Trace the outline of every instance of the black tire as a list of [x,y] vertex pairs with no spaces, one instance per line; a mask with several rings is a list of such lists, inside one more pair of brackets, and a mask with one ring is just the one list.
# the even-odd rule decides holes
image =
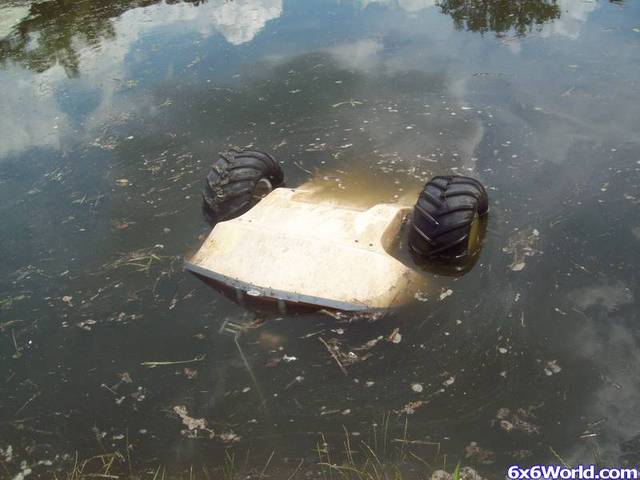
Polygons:
[[203,193],[203,212],[209,223],[213,224],[240,216],[256,204],[269,191],[282,185],[284,181],[284,175],[277,161],[269,154],[253,150],[231,150],[220,155],[213,165],[206,178]]
[[479,219],[488,213],[488,197],[485,189],[480,182],[472,178],[461,176],[438,176],[427,182],[414,208],[409,236],[409,245],[412,251],[421,258],[449,261],[462,261],[474,253],[474,244],[477,242]]

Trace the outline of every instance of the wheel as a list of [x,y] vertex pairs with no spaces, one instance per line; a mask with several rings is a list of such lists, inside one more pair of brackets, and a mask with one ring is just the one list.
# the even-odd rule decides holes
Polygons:
[[409,236],[409,246],[418,257],[446,261],[461,261],[477,252],[480,244],[481,218],[488,213],[488,199],[486,191],[480,182],[472,178],[461,176],[438,176],[427,182],[414,208]]
[[206,178],[203,193],[203,212],[209,223],[214,224],[218,222],[231,219],[241,215],[247,211],[272,190],[282,185],[284,180],[283,172],[275,159],[267,153],[251,150],[233,150],[221,154],[215,162]]

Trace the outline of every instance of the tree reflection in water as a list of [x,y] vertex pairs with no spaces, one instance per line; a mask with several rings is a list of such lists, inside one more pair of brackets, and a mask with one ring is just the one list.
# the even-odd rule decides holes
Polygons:
[[[70,78],[79,75],[80,47],[99,48],[101,40],[114,38],[116,34],[112,21],[130,9],[158,4],[161,0],[50,0],[31,4],[29,14],[17,24],[10,35],[0,40],[0,64],[5,65],[10,61],[35,72],[42,72],[57,64],[61,65]],[[440,0],[435,3],[442,12],[452,17],[456,28],[480,32],[494,31],[500,37],[514,31],[515,36],[522,36],[545,23],[560,18],[561,10],[557,0]],[[168,4],[184,2],[199,5],[207,0],[166,0]]]
[[556,0],[441,0],[437,3],[442,12],[452,17],[456,28],[469,30],[482,33],[492,31],[501,37],[512,31],[518,36],[523,36],[530,32],[535,27],[541,27],[544,23],[560,18],[561,11]]
[[[59,63],[70,78],[78,75],[80,58],[78,50],[83,47],[98,48],[102,39],[112,39],[116,35],[112,21],[130,9],[149,6],[157,3],[161,0],[96,0],[92,1],[52,0],[31,4],[29,14],[14,29],[10,35],[0,40],[0,62],[3,66],[10,61],[35,72],[42,72]],[[165,3],[178,3],[182,1],[196,5],[203,4],[202,0],[170,0]]]

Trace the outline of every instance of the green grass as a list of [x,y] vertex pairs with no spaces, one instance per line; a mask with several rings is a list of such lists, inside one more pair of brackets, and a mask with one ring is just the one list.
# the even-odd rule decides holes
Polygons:
[[[408,420],[394,433],[391,428],[391,413],[386,413],[373,423],[368,435],[353,434],[343,425],[343,435],[334,437],[330,443],[324,434],[320,433],[313,452],[292,462],[284,452],[273,451],[261,459],[254,454],[250,460],[249,451],[240,458],[238,449],[227,448],[224,452],[224,458],[216,465],[197,465],[166,466],[161,464],[141,466],[132,458],[131,451],[115,452],[98,455],[82,460],[77,455],[65,468],[42,478],[52,478],[56,480],[122,479],[153,480],[265,480],[269,479],[286,480],[317,478],[324,480],[402,480],[412,478],[427,480],[436,469],[446,469],[447,456],[440,453],[440,444],[423,440],[413,440],[408,437]],[[458,462],[450,480],[460,480],[461,466]],[[33,474],[47,474],[40,466]]]

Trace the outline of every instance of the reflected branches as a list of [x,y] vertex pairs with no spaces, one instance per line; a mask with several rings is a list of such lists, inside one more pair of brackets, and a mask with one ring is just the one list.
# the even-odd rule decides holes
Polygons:
[[561,10],[556,0],[441,0],[437,3],[442,12],[452,17],[456,28],[469,30],[482,33],[492,31],[502,37],[512,31],[517,36],[523,36],[532,31],[535,26],[540,27],[547,22],[560,18]]
[[[144,7],[159,3],[159,0],[115,0],[84,1],[53,0],[32,4],[29,8],[29,14],[19,22],[8,37],[0,39],[0,64],[5,65],[9,62],[14,62],[25,68],[37,72],[43,72],[59,63],[70,78],[79,75],[80,49],[86,46],[96,49],[100,47],[100,42],[105,39],[112,39],[116,36],[113,20],[132,8]],[[181,0],[186,3],[201,4],[202,0]],[[175,0],[167,3],[177,3]]]

